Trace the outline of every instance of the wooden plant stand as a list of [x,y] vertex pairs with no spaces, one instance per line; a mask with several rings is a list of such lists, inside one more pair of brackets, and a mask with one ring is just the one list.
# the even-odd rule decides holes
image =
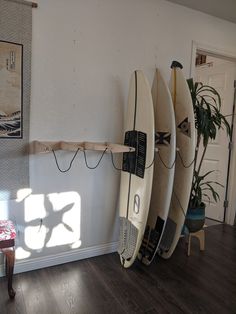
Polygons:
[[205,233],[204,229],[202,229],[198,231],[193,233],[190,232],[187,236],[187,255],[190,256],[191,250],[191,241],[192,237],[194,237],[198,238],[200,245],[200,251],[204,251],[205,249]]

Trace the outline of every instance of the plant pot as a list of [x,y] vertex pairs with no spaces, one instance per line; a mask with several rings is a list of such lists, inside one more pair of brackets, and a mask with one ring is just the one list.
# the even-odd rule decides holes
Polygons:
[[187,211],[185,222],[185,226],[187,227],[189,232],[196,232],[200,230],[201,230],[204,225],[205,221],[205,209],[206,205],[204,203],[200,203],[202,204],[198,207],[189,207]]

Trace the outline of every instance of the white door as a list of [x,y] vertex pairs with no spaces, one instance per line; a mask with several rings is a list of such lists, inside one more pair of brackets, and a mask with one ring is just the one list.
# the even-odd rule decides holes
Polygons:
[[[206,205],[206,217],[217,220],[223,221],[224,217],[224,211],[225,189],[227,177],[229,146],[229,139],[226,134],[225,130],[221,129],[218,133],[216,139],[209,144],[204,160],[202,168],[202,173],[206,173],[207,171],[216,170],[208,176],[208,180],[216,181],[224,185],[224,188],[214,184],[214,186],[220,197],[220,201],[216,203],[211,197],[211,201],[205,200]],[[199,81],[215,88],[221,96],[222,105],[221,112],[224,115],[229,115],[228,121],[231,125],[233,105],[234,87],[234,81],[236,78],[236,64],[232,62],[207,56],[207,64],[196,67],[195,81]]]

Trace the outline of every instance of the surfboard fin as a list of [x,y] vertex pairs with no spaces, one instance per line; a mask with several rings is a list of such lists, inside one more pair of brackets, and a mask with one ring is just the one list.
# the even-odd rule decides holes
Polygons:
[[131,258],[133,256],[136,246],[138,234],[138,230],[128,219],[124,217],[120,217],[120,234],[118,250],[117,250],[123,259],[127,260]]
[[170,248],[174,238],[176,230],[177,225],[176,224],[172,219],[168,218],[166,222],[166,225],[163,234],[160,244],[159,248],[160,252],[168,252]]
[[139,253],[138,257],[144,264],[149,265],[152,261],[155,255],[157,248],[158,243],[160,238],[160,233],[158,230],[154,229],[152,229],[148,226],[146,229],[141,247]]

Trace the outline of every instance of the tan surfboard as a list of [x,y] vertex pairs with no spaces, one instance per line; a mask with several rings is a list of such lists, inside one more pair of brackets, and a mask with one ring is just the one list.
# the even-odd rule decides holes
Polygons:
[[145,234],[139,254],[139,258],[144,264],[149,265],[153,260],[158,250],[167,219],[169,211],[174,179],[176,148],[176,132],[175,117],[171,94],[168,87],[159,70],[156,70],[152,87],[152,93],[154,109],[155,123],[155,145],[156,149],[154,167],[153,183],[150,207]]
[[160,245],[160,249],[159,253],[162,257],[167,259],[171,256],[175,249],[180,237],[184,223],[189,201],[191,186],[193,175],[193,165],[195,149],[195,127],[193,107],[190,92],[185,78],[182,71],[182,65],[174,60],[171,67],[172,68],[170,84],[170,88],[174,107],[176,124],[176,137],[177,155],[176,159],[174,183],[169,213],[163,236]]
[[127,112],[124,131],[124,144],[135,148],[135,152],[127,153],[123,153],[123,163],[121,176],[119,200],[120,234],[119,246],[118,251],[122,265],[126,268],[131,266],[136,259],[143,237],[147,220],[150,202],[152,185],[153,171],[154,145],[154,116],[151,90],[148,82],[142,71],[135,71],[132,75],[130,83]]

